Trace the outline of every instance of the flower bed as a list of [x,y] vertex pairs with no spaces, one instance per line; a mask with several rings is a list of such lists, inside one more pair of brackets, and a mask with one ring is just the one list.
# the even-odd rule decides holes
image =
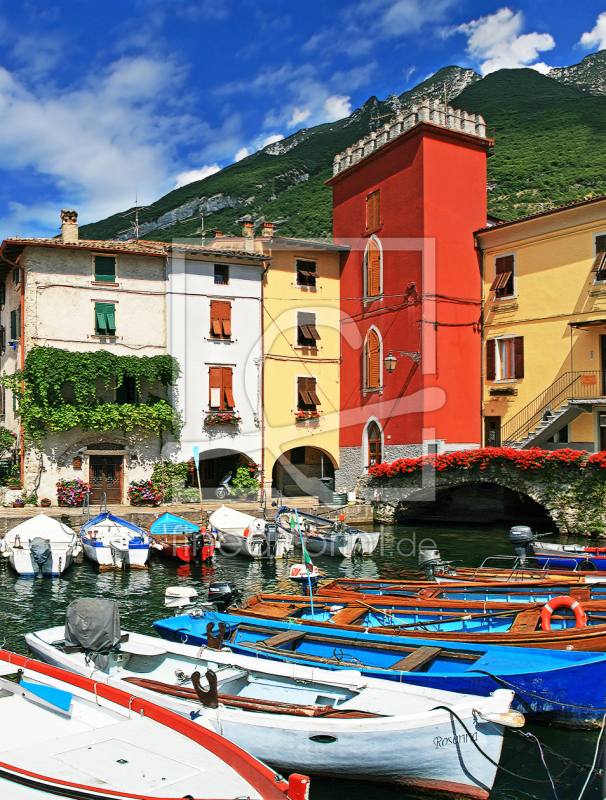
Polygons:
[[393,477],[400,474],[420,472],[426,467],[432,467],[439,472],[449,469],[470,469],[485,470],[492,465],[502,467],[507,465],[523,471],[530,470],[554,470],[560,468],[579,466],[586,463],[592,466],[606,467],[606,453],[597,453],[587,458],[587,452],[567,449],[551,451],[534,448],[520,450],[513,448],[486,448],[480,449],[461,451],[440,455],[433,455],[414,458],[399,459],[391,463],[382,463],[369,468],[369,474],[373,477]]
[[307,411],[297,411],[295,414],[295,421],[301,421],[313,419],[318,419],[320,416],[320,412],[313,410]]
[[57,498],[60,505],[73,506],[82,505],[86,497],[91,494],[91,488],[89,484],[84,483],[80,478],[70,480],[61,480],[56,483],[57,491]]
[[162,493],[155,488],[151,480],[142,480],[140,481],[134,481],[129,484],[128,495],[130,502],[134,505],[140,505],[149,503],[156,505],[162,501]]
[[239,415],[228,412],[223,412],[221,413],[212,413],[207,415],[204,420],[204,426],[225,425],[237,426],[241,423],[241,418]]

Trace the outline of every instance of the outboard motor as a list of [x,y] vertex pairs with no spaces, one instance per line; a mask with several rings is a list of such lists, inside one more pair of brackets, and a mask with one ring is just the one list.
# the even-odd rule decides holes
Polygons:
[[276,525],[271,523],[267,523],[265,529],[265,533],[268,546],[268,555],[271,557],[275,557],[278,539],[278,533]]
[[224,611],[238,599],[242,596],[237,589],[233,589],[228,582],[214,582],[209,585],[208,596],[208,601],[216,606],[219,611]]
[[532,532],[531,527],[521,525],[510,528],[509,539],[517,556],[521,558],[524,564],[534,553],[530,545],[537,539]]
[[51,547],[50,540],[37,537],[30,541],[30,549],[31,555],[36,564],[41,568],[51,555],[52,551]]
[[425,573],[427,580],[433,580],[436,573],[436,568],[443,565],[439,550],[435,549],[420,549],[419,554],[418,563],[419,569]]

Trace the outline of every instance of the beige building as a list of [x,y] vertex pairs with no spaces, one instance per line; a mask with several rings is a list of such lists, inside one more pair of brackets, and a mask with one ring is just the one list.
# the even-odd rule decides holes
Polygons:
[[484,444],[520,447],[568,448],[595,451],[606,449],[606,197],[573,204],[511,222],[497,224],[476,233],[476,243],[481,254],[483,274],[484,366]]

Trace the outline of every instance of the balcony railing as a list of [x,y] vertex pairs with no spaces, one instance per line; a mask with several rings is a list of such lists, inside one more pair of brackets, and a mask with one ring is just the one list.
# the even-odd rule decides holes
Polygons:
[[606,371],[580,371],[564,373],[530,403],[502,426],[501,433],[501,439],[504,446],[511,445],[519,442],[543,422],[547,410],[555,414],[564,403],[571,400],[596,399],[606,397],[605,386]]

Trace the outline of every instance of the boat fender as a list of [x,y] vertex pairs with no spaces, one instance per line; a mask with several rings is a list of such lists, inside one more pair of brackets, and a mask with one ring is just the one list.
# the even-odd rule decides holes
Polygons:
[[191,678],[194,689],[200,702],[204,707],[216,709],[219,705],[218,701],[217,678],[216,674],[211,670],[208,669],[205,676],[209,685],[209,690],[202,690],[200,682],[200,673],[197,671],[192,674]]
[[551,599],[543,608],[540,617],[541,631],[551,631],[551,617],[554,611],[560,608],[566,607],[571,609],[574,613],[575,617],[575,628],[583,628],[587,626],[587,616],[581,604],[573,598],[565,596],[562,596]]
[[308,777],[294,773],[290,775],[288,782],[288,800],[309,800],[309,790],[310,780]]
[[243,534],[243,538],[247,538],[248,537],[250,532],[250,528],[248,527],[244,530]]

